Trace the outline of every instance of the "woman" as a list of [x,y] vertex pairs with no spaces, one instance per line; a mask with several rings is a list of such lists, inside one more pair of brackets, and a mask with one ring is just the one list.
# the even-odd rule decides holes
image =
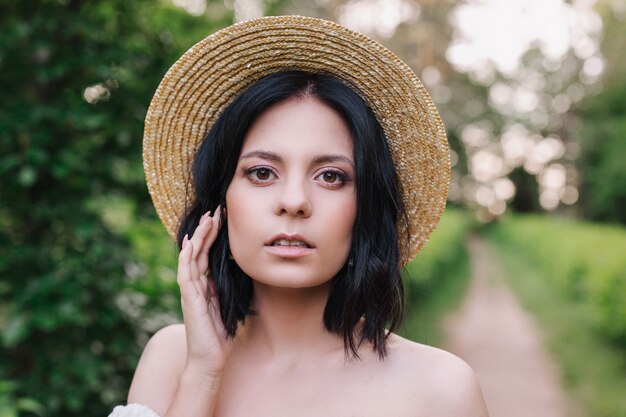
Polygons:
[[434,105],[413,73],[388,50],[366,38],[330,22],[308,18],[287,16],[259,19],[228,27],[191,48],[169,71],[154,97],[146,122],[144,159],[149,188],[159,215],[180,246],[178,273],[185,325],[171,325],[154,334],[141,357],[129,394],[129,406],[116,408],[112,415],[181,416],[487,416],[475,375],[463,361],[446,352],[403,339],[392,333],[401,320],[403,293],[400,270],[424,244],[444,206],[449,170],[444,130]]

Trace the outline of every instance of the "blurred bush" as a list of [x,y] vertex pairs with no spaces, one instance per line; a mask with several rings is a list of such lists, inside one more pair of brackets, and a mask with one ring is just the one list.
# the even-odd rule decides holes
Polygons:
[[147,331],[145,323],[159,303],[159,294],[170,291],[155,275],[148,280],[147,275],[174,258],[163,259],[163,253],[173,250],[170,244],[154,240],[155,249],[144,248],[158,223],[146,189],[141,160],[143,120],[150,99],[166,69],[191,43],[232,20],[231,11],[198,18],[163,2],[111,0],[92,2],[69,0],[43,0],[35,3],[0,0],[0,176],[0,277],[0,415],[106,416],[112,405],[123,402]]
[[550,217],[530,216],[510,216],[492,231],[500,240],[512,245],[522,254],[526,254],[543,272],[543,279],[555,281],[565,296],[586,306],[596,329],[602,334],[622,347],[626,349],[626,258],[623,253],[626,246],[626,229],[621,226],[600,225]]
[[620,78],[620,84],[612,85],[599,95],[593,97],[587,101],[581,111],[580,117],[582,126],[580,133],[582,147],[578,165],[581,174],[580,199],[579,203],[583,214],[586,218],[596,220],[626,223],[626,170],[623,165],[626,158],[626,93],[626,82]]
[[470,277],[469,256],[465,246],[465,240],[473,223],[471,214],[464,210],[447,207],[439,224],[426,245],[405,269],[406,307],[405,319],[400,329],[398,329],[399,334],[412,340],[440,347],[444,341],[441,323],[446,314],[456,309],[463,299]]
[[467,251],[465,245],[465,238],[469,232],[472,222],[468,212],[458,209],[446,208],[440,222],[429,241],[412,262],[408,264],[405,270],[409,288],[409,302],[418,302],[421,294],[427,295],[432,293],[441,287],[442,281],[454,275],[467,256]]
[[578,131],[581,147],[580,158],[576,161],[580,176],[579,214],[590,220],[626,223],[626,171],[623,166],[626,155],[626,78],[626,61],[622,57],[626,44],[626,19],[624,14],[615,2],[598,2],[597,9],[602,16],[603,29],[602,50],[604,57],[604,67],[600,91],[584,99],[572,112],[578,120]]

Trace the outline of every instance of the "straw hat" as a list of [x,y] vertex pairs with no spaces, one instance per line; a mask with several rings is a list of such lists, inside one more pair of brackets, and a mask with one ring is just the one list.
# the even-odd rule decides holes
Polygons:
[[[445,205],[450,174],[449,153],[444,126],[432,100],[413,71],[394,54],[376,41],[332,22],[302,16],[281,16],[260,18],[232,25],[211,35],[190,48],[167,72],[154,95],[146,117],[143,147],[144,167],[148,188],[159,216],[171,237],[175,238],[180,221],[193,197],[190,186],[190,169],[196,150],[210,127],[222,111],[238,93],[260,78],[279,71],[299,70],[332,74],[348,83],[370,106],[385,132],[396,170],[402,185],[404,206],[409,218],[410,246],[400,255],[403,266],[422,248],[438,221]],[[405,235],[407,231],[400,226],[399,232]]]

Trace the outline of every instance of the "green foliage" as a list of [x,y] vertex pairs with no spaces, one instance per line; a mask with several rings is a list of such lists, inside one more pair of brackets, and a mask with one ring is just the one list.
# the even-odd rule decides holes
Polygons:
[[13,394],[16,388],[16,383],[8,381],[0,381],[0,417],[17,417],[19,412],[28,412],[39,416],[43,414],[44,407],[36,401],[31,398],[24,397],[20,398],[16,398]]
[[[157,2],[112,0],[92,2],[44,0],[35,3],[0,1],[0,166],[0,276],[0,415],[105,416],[114,404],[123,403],[145,336],[145,322],[161,305],[171,303],[172,285],[160,279],[167,271],[146,279],[146,274],[159,270],[158,263],[171,264],[173,249],[164,234],[153,249],[146,249],[147,236],[155,236],[156,217],[146,190],[141,161],[141,142],[144,116],[151,97],[167,67],[189,45],[215,29],[215,23]],[[228,11],[216,14],[220,26],[231,21]],[[148,297],[166,301],[147,304]]]
[[509,218],[497,227],[496,234],[526,256],[542,270],[544,279],[553,281],[565,296],[580,303],[587,308],[594,326],[600,333],[626,349],[626,260],[622,250],[626,247],[626,230],[622,227],[576,222],[569,220],[534,216]]
[[469,278],[469,262],[465,241],[472,225],[468,213],[458,209],[447,208],[442,217],[440,223],[427,244],[411,263],[405,268],[407,293],[407,316],[400,333],[411,339],[434,345],[441,343],[441,336],[439,326],[439,321],[445,313],[456,307],[463,297]]
[[594,97],[587,102],[581,113],[582,128],[580,132],[582,144],[582,152],[578,163],[582,179],[580,204],[585,217],[596,220],[626,222],[626,171],[624,167],[624,159],[626,154],[626,83],[621,80],[622,85],[613,85],[602,93]]
[[626,156],[626,100],[626,62],[622,57],[622,52],[626,46],[626,21],[616,8],[611,8],[609,2],[599,2],[598,11],[603,15],[603,29],[602,52],[606,60],[606,66],[603,76],[604,91],[585,100],[577,111],[580,121],[581,156],[578,161],[581,180],[579,204],[585,217],[595,220],[626,223],[626,212],[623,208],[626,203],[626,172],[623,168],[623,161]]
[[455,268],[455,262],[466,251],[464,240],[470,228],[471,223],[467,213],[461,210],[454,210],[449,208],[445,211],[437,228],[433,233],[429,241],[412,262],[408,264],[405,271],[414,288],[423,291],[429,291],[438,286],[441,280],[451,271]]

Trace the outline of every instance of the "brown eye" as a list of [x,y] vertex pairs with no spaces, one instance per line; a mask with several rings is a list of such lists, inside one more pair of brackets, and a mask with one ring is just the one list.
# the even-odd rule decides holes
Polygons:
[[264,181],[269,179],[271,175],[271,173],[269,169],[264,168],[260,168],[256,170],[255,171],[255,177],[259,180],[260,180]]
[[243,170],[244,175],[255,185],[263,186],[272,184],[277,178],[276,174],[271,167],[255,166],[256,167],[247,168]]
[[338,175],[336,172],[330,171],[328,171],[323,173],[323,180],[328,183],[335,183],[338,179]]

